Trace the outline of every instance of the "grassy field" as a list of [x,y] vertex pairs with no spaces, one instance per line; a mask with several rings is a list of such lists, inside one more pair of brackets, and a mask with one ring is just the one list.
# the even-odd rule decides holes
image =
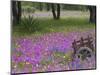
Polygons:
[[[29,31],[25,28],[22,27],[25,26],[20,24],[18,25],[13,25],[12,29],[13,27],[13,32],[11,33],[15,36],[19,36],[30,35],[35,34],[33,35],[37,34],[35,35],[40,35],[45,33],[58,32],[64,32],[65,33],[73,31],[83,31],[91,29],[94,29],[95,28],[95,24],[93,24],[89,23],[89,19],[87,18],[67,18],[56,20],[52,19],[48,19],[45,18],[41,19],[37,19],[37,21],[38,23],[33,26],[31,25],[26,25],[29,27],[30,26],[31,29],[35,27],[39,27],[34,31],[28,32]],[[21,29],[22,28],[24,29]]]

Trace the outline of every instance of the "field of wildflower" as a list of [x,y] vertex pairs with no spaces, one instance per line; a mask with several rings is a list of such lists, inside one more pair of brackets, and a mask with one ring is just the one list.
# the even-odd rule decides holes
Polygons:
[[[88,35],[92,37],[93,37],[93,44],[95,49],[95,27],[89,28],[87,26],[87,29],[78,30],[78,29],[74,31],[62,32],[63,30],[59,32],[51,32],[45,33],[38,35],[35,34],[35,33],[32,35],[19,36],[15,36],[15,34],[13,34],[12,41],[12,51],[11,49],[12,54],[11,59],[12,59],[11,63],[12,67],[12,73],[27,73],[34,72],[32,73],[40,72],[44,72],[59,71],[78,70],[91,69],[95,69],[96,67],[95,54],[91,55],[93,56],[87,60],[82,60],[77,58],[73,58],[72,56],[74,49],[72,47],[72,43],[75,39],[77,40],[81,38],[82,37],[87,37]],[[72,60],[73,59],[75,60]]]

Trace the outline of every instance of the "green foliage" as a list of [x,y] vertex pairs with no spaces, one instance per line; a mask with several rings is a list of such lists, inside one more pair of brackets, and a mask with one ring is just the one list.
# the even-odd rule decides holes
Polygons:
[[29,13],[33,13],[37,10],[33,7],[27,6],[23,6],[22,9],[23,12]]
[[21,1],[22,6],[33,6],[33,2],[27,1]]
[[74,5],[66,4],[62,4],[62,9],[65,10],[80,10],[84,11],[88,10],[87,7],[88,6],[82,5]]
[[24,18],[22,23],[20,24],[22,25],[14,25],[14,27],[13,31],[15,36],[20,36],[33,34],[38,36],[45,33],[60,32],[64,32],[64,33],[68,32],[77,31],[83,31],[91,29],[94,29],[95,28],[95,24],[90,23],[88,22],[88,18],[69,18],[57,20],[49,19],[41,18],[43,19],[34,20],[34,18],[32,18],[33,21],[31,22],[31,18],[29,21],[29,18]]
[[[51,3],[50,2],[48,7],[48,3],[34,2],[30,2],[26,1],[28,2],[22,2],[22,6],[26,6],[33,7],[38,10],[42,10],[40,9],[47,10],[49,7],[49,11],[51,9],[50,5],[51,7]],[[84,11],[88,10],[86,5],[80,5],[66,4],[60,4],[62,10],[79,10]],[[56,3],[55,2],[55,4],[56,4]],[[56,9],[56,6],[55,7]]]
[[31,33],[36,32],[34,31],[40,30],[39,23],[39,21],[32,16],[25,17],[24,15],[24,17],[21,21],[20,25],[21,29],[22,32]]

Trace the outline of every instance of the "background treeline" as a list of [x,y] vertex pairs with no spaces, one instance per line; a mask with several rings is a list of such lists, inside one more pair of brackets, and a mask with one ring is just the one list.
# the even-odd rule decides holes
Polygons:
[[[44,11],[42,10],[46,11],[50,11],[52,9],[51,6],[52,3],[46,3],[32,2],[22,2],[22,3],[23,8],[27,7],[25,8],[29,7],[30,9],[33,8],[37,10]],[[81,5],[76,5],[64,4],[60,4],[60,9],[63,10],[80,10],[85,11],[83,10],[88,10],[87,6]],[[56,9],[56,6],[55,7]]]
[[21,1],[12,1],[12,10],[13,18],[13,22],[18,23],[19,23],[19,20],[20,22],[22,12],[24,11],[27,12],[25,11],[29,12],[27,13],[32,12],[32,13],[38,10],[41,11],[45,10],[48,11],[52,12],[53,18],[56,20],[60,19],[61,10],[76,10],[77,11],[78,10],[85,11],[89,10],[90,14],[89,22],[90,21],[92,23],[96,23],[96,6],[92,6],[80,5],[76,5],[62,4],[48,3],[33,2],[27,2],[23,1],[25,2]]

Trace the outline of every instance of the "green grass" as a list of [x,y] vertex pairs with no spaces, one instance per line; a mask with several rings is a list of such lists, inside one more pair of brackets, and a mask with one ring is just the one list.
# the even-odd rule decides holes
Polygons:
[[44,18],[42,19],[38,19],[39,25],[37,24],[38,25],[34,25],[36,26],[34,27],[39,26],[40,29],[38,30],[32,31],[30,34],[27,30],[26,32],[26,29],[21,30],[21,26],[19,25],[14,25],[13,28],[13,35],[17,36],[34,34],[35,35],[40,35],[45,33],[58,32],[65,32],[78,31],[82,31],[86,30],[93,29],[95,28],[95,24],[89,23],[89,19],[87,18],[67,18],[56,20],[52,19],[48,19]]

